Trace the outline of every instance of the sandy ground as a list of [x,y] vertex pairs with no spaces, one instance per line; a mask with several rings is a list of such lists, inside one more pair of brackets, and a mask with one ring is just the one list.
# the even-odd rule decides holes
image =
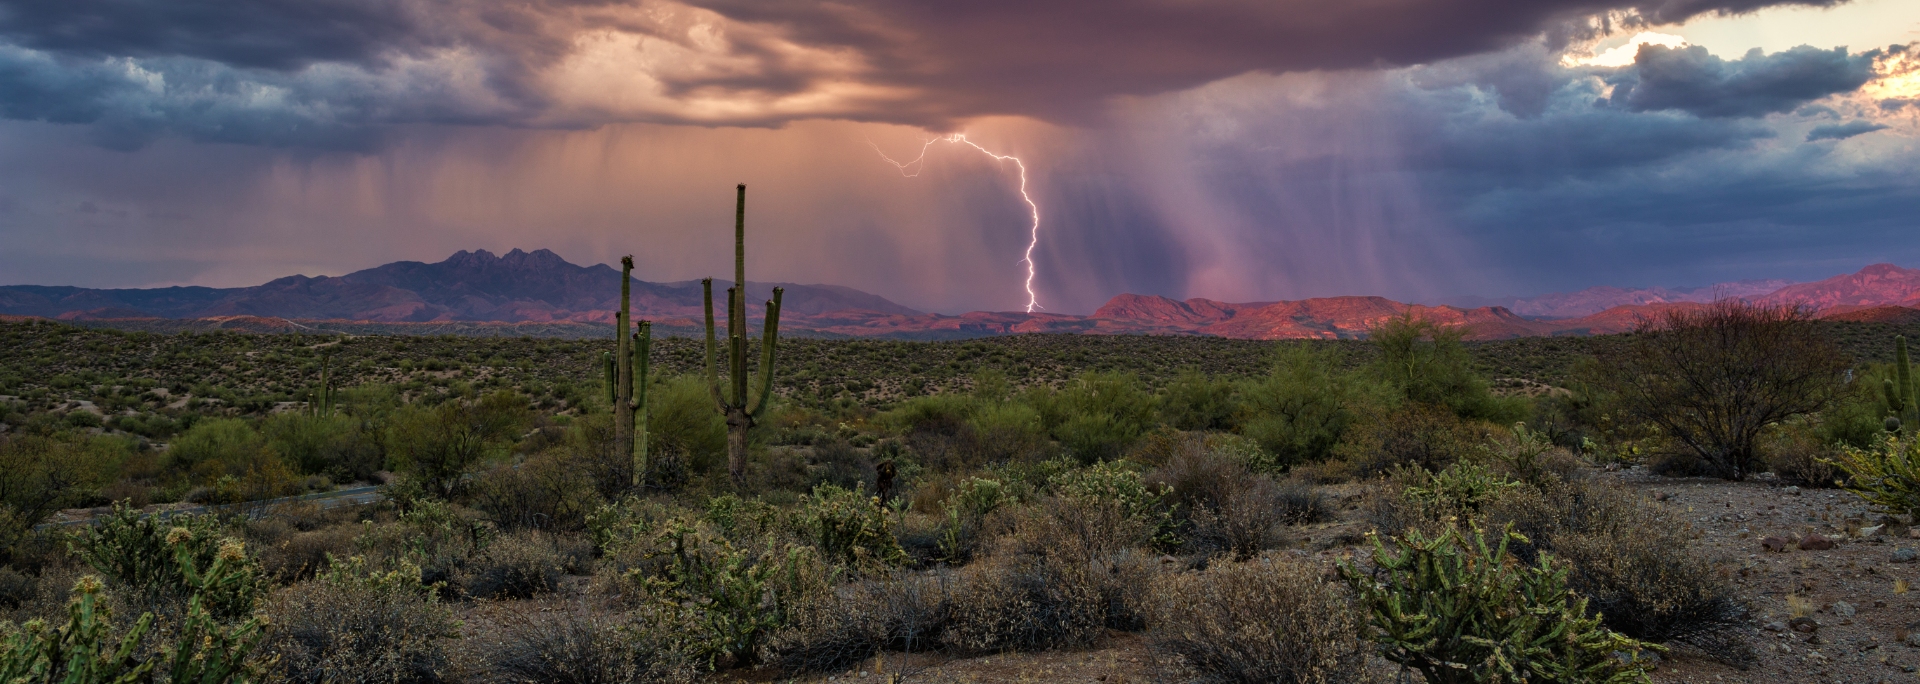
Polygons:
[[[1725,561],[1725,569],[1751,602],[1755,619],[1748,633],[1759,660],[1744,672],[1696,653],[1675,651],[1652,673],[1655,683],[1755,682],[1766,683],[1920,684],[1920,562],[1892,562],[1896,548],[1920,548],[1920,542],[1895,520],[1872,536],[1855,536],[1882,520],[1851,495],[1839,490],[1797,490],[1762,481],[1732,483],[1715,480],[1663,478],[1636,471],[1597,474],[1640,491],[1683,514],[1697,532],[1696,551]],[[1193,678],[1156,655],[1140,635],[1112,633],[1100,647],[1083,651],[1007,654],[965,658],[891,654],[854,670],[789,679],[769,673],[730,673],[723,681],[870,682],[1186,682]],[[1360,550],[1352,546],[1359,521],[1351,519],[1302,530],[1300,554],[1327,560]],[[1771,536],[1795,541],[1815,532],[1836,542],[1831,550],[1802,550],[1794,543],[1784,552],[1763,551],[1761,540]],[[1810,633],[1785,626],[1796,614],[1789,597],[1815,625]],[[1350,519],[1359,516],[1357,506],[1342,513]],[[1341,488],[1351,503],[1358,494]],[[1901,592],[1896,582],[1915,588]]]

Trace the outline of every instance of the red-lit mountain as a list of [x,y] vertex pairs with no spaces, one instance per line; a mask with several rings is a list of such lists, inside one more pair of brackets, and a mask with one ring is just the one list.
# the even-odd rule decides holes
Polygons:
[[[1181,301],[1154,295],[1119,294],[1089,316],[1044,313],[980,312],[952,315],[923,313],[871,294],[840,286],[787,284],[781,327],[796,334],[911,339],[939,339],[1030,333],[1210,335],[1245,339],[1356,338],[1385,319],[1406,314],[1470,328],[1472,339],[1623,332],[1669,308],[1702,306],[1702,292],[1766,303],[1805,305],[1837,320],[1920,321],[1920,271],[1880,263],[1852,274],[1758,292],[1777,281],[1747,281],[1691,290],[1592,288],[1575,293],[1508,300],[1531,311],[1582,311],[1610,305],[1578,317],[1528,318],[1507,306],[1410,305],[1378,297],[1353,296],[1270,302],[1233,303],[1197,298]],[[618,301],[618,272],[606,265],[578,266],[545,249],[527,253],[517,249],[499,257],[485,251],[460,252],[439,263],[398,262],[337,277],[288,276],[256,287],[222,289],[194,287],[113,290],[36,286],[0,287],[0,315],[103,321],[173,319],[164,329],[189,329],[180,319],[212,321],[214,325],[267,331],[303,329],[315,321],[362,324],[361,330],[443,332],[451,324],[470,323],[493,334],[599,334]],[[667,332],[694,331],[703,312],[698,282],[655,283],[636,280],[633,285],[635,315],[653,320]],[[748,283],[750,302],[765,301],[774,283]]]

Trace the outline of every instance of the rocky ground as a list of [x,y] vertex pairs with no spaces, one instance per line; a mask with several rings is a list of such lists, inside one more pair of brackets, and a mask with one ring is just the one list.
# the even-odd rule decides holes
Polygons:
[[[1725,569],[1752,602],[1754,620],[1748,636],[1758,659],[1745,671],[1717,662],[1703,653],[1680,650],[1670,654],[1653,675],[1653,682],[1694,684],[1726,682],[1787,683],[1920,684],[1920,563],[1900,550],[1920,548],[1920,537],[1900,520],[1873,515],[1855,496],[1839,490],[1803,490],[1766,480],[1733,483],[1716,480],[1665,478],[1635,470],[1595,475],[1616,480],[1684,513],[1698,534],[1697,551],[1725,561]],[[1102,647],[1086,651],[996,655],[967,658],[890,655],[854,670],[793,680],[809,682],[1186,682],[1193,678],[1155,653],[1139,635],[1114,633]],[[1362,524],[1358,505],[1343,512],[1347,519],[1302,531],[1300,554],[1328,561],[1360,550],[1352,545]],[[790,681],[767,673],[729,676],[733,681]],[[1763,540],[1782,550],[1763,549]]]

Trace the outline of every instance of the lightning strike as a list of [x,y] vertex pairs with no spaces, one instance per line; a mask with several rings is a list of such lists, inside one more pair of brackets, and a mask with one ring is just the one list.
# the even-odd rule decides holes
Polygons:
[[934,144],[942,142],[967,145],[1000,162],[1011,160],[1017,167],[1019,176],[1019,194],[1029,207],[1031,216],[1030,239],[1022,260],[1026,267],[1027,273],[1024,288],[1029,297],[1025,312],[1030,313],[1045,308],[1038,304],[1033,282],[1037,273],[1032,254],[1037,247],[1040,213],[1037,204],[1028,193],[1028,173],[1023,161],[1014,156],[997,154],[966,138],[962,132],[926,140],[917,158],[905,163],[899,162],[888,156],[869,139],[868,144],[886,161],[896,167],[905,178],[917,177],[925,168],[926,153]]

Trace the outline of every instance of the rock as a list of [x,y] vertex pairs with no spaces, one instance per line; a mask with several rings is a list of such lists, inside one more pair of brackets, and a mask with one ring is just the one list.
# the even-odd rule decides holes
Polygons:
[[1789,496],[1799,496],[1801,492],[1800,488],[1797,486],[1789,486],[1783,489],[1783,493]]
[[1856,532],[1855,536],[1859,538],[1868,538],[1875,537],[1881,534],[1884,529],[1884,525],[1876,525],[1868,527],[1862,527]]
[[1761,543],[1763,550],[1771,552],[1784,552],[1788,550],[1790,543],[1787,539],[1776,536],[1769,536],[1762,539]]
[[1820,626],[1818,622],[1810,617],[1797,617],[1789,621],[1788,624],[1793,630],[1805,633],[1811,633],[1817,631]]
[[1767,631],[1774,632],[1784,632],[1789,629],[1785,622],[1775,621],[1766,624],[1763,628]]
[[1657,501],[1666,501],[1670,499],[1672,495],[1667,492],[1655,492],[1653,498]]
[[1915,549],[1908,547],[1902,547],[1896,549],[1891,555],[1891,562],[1898,563],[1907,563],[1916,561],[1917,554]]
[[1906,644],[1913,647],[1920,648],[1920,632],[1913,632],[1908,635],[1905,641]]
[[1908,531],[1908,537],[1916,539],[1920,539],[1920,525],[1915,527],[1910,527]]
[[1818,533],[1810,533],[1798,541],[1798,547],[1802,550],[1821,551],[1834,549],[1834,542],[1830,539]]
[[1832,604],[1831,609],[1835,614],[1849,618],[1855,616],[1857,612],[1856,608],[1851,604],[1843,601],[1839,601]]

